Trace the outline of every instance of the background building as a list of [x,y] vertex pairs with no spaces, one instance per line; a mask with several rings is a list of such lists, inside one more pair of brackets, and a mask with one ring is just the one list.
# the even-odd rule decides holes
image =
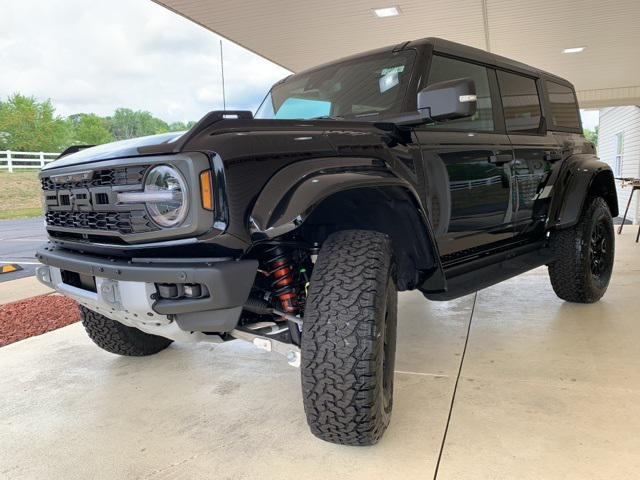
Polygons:
[[[598,143],[598,153],[601,159],[611,165],[615,178],[640,178],[640,106],[624,106],[601,109],[600,116]],[[636,224],[640,221],[640,195],[636,192],[630,206],[627,221]],[[617,180],[618,196],[621,218],[631,193],[631,188],[621,188],[622,181]]]

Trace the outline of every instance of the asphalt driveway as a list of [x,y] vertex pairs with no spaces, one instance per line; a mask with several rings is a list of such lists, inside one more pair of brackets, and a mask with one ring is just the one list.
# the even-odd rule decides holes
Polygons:
[[20,265],[23,269],[19,271],[0,275],[0,282],[4,282],[20,278],[34,275],[36,267],[38,263],[34,256],[37,247],[47,241],[43,217],[33,219],[0,221],[0,264],[15,263]]

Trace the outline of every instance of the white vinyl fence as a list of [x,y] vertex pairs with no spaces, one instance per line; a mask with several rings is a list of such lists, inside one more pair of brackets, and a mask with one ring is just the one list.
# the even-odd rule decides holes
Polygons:
[[45,164],[54,160],[59,156],[59,153],[35,152],[0,151],[0,171],[5,170],[12,172],[17,169],[41,169]]

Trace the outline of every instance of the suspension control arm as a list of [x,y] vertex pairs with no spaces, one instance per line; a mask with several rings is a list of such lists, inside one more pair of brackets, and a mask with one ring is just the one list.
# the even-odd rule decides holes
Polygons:
[[301,326],[303,322],[302,319],[293,315],[271,307],[267,304],[256,299],[250,298],[244,306],[243,308],[248,311],[258,314],[263,315],[274,315],[295,323]]
[[258,335],[243,330],[235,329],[230,332],[230,335],[238,339],[252,343],[257,347],[264,350],[277,353],[285,356],[289,365],[296,367],[300,367],[301,355],[301,349],[295,345],[275,340],[264,336]]

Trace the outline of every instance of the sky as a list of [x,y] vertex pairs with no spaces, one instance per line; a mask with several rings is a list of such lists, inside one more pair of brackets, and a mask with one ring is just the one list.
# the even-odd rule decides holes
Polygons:
[[581,116],[582,120],[583,128],[590,130],[594,130],[599,123],[599,110],[581,110]]
[[[220,61],[220,37],[188,20],[148,0],[0,0],[0,99],[17,92],[43,100],[49,98],[62,116],[78,113],[94,113],[105,116],[122,107],[148,111],[167,122],[197,120],[209,111],[223,107]],[[291,72],[227,40],[223,40],[227,109],[255,110],[271,85]],[[582,111],[583,127],[593,129],[598,123],[598,111]]]
[[[148,111],[167,122],[197,120],[209,111],[223,108],[222,98],[219,36],[147,0],[0,0],[0,99],[17,92],[43,100],[49,97],[60,115],[80,113],[112,114],[116,108],[123,107]],[[231,42],[223,40],[227,108],[255,110],[272,84],[291,73]]]

